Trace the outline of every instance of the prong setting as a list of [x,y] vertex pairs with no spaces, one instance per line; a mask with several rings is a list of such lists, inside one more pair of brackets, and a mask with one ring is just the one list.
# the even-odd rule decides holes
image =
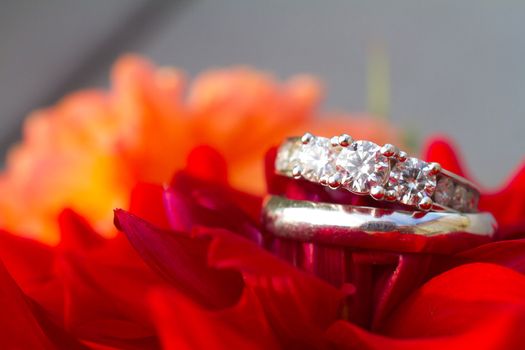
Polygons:
[[396,159],[400,162],[405,162],[407,159],[408,158],[408,154],[407,153],[403,151],[399,151],[396,157]]
[[310,143],[313,139],[314,137],[311,133],[307,132],[301,137],[301,143],[305,145],[306,144]]
[[385,200],[392,202],[396,201],[398,196],[397,191],[393,189],[390,189],[385,192]]
[[430,162],[432,163],[429,163],[426,169],[426,171],[430,176],[434,176],[440,173],[442,169],[441,165],[439,163],[435,162]]
[[337,189],[341,186],[342,182],[342,176],[338,173],[331,175],[328,179],[328,186],[333,189]]
[[381,186],[373,186],[370,190],[370,194],[374,199],[379,200],[383,200],[385,197],[385,193],[386,193],[385,189]]
[[339,145],[343,147],[347,147],[352,144],[353,140],[351,136],[347,134],[343,134],[338,137],[338,141]]
[[420,210],[427,211],[431,209],[433,205],[433,202],[431,198],[427,196],[423,196],[419,201],[417,206]]
[[292,177],[296,179],[300,179],[302,175],[302,168],[299,166],[294,166],[292,169]]
[[399,152],[396,146],[395,146],[391,144],[385,144],[380,150],[381,154],[389,158],[395,157],[398,153]]
[[436,186],[430,183],[427,183],[424,188],[424,192],[428,195],[430,196],[434,193]]

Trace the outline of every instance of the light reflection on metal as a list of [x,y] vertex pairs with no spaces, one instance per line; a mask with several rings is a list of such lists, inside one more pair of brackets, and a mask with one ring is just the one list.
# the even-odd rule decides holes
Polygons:
[[323,242],[346,245],[350,244],[354,236],[390,234],[402,234],[432,237],[455,234],[490,238],[494,235],[496,228],[496,221],[490,213],[427,212],[419,212],[399,211],[377,208],[314,202],[299,200],[291,200],[277,196],[270,196],[266,199],[262,215],[262,221],[266,230],[277,237],[295,239],[305,241]]

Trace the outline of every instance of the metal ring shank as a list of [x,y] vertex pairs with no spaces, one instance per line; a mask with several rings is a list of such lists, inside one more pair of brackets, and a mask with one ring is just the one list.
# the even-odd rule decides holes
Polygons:
[[[469,240],[490,240],[494,235],[496,228],[496,221],[490,213],[427,212],[394,211],[378,208],[364,207],[297,200],[291,200],[278,196],[269,196],[265,201],[262,216],[263,225],[267,231],[278,237],[304,241],[321,242],[340,245],[354,246],[364,242],[366,247],[372,237],[377,244],[378,238],[394,238],[399,241],[409,241],[411,236],[417,244],[427,244],[433,240],[443,242],[443,236],[458,237],[464,243]],[[408,250],[419,251],[418,247],[409,246]],[[407,250],[404,244],[400,250]]]

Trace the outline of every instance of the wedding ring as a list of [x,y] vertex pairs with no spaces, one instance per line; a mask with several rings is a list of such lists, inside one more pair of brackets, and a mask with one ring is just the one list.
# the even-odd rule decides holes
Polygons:
[[388,246],[397,246],[404,250],[417,250],[421,247],[406,247],[414,243],[421,245],[429,245],[443,244],[443,237],[454,237],[464,245],[477,241],[490,241],[495,233],[497,225],[495,220],[491,214],[486,212],[472,213],[405,211],[318,202],[299,200],[292,200],[279,196],[268,196],[265,200],[261,219],[265,230],[277,237],[303,241],[324,243],[347,246],[368,246],[373,239],[373,246],[377,245],[379,237],[397,240],[397,243],[383,242]]
[[336,189],[342,188],[358,195],[369,195],[375,199],[395,202],[416,209],[427,211],[476,212],[480,193],[476,186],[468,180],[442,168],[438,163],[428,163],[417,158],[408,156],[406,152],[401,151],[391,144],[380,146],[372,142],[361,140],[355,141],[348,135],[335,136],[330,139],[306,133],[301,137],[291,138],[282,143],[278,150],[275,165],[275,169],[278,174],[298,179],[300,178]]

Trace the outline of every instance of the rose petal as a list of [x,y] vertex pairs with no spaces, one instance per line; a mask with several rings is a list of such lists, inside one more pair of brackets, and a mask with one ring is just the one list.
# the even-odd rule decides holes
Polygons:
[[0,314],[0,343],[4,349],[54,349],[59,348],[82,349],[83,347],[46,319],[44,313],[25,296],[7,271],[2,263],[0,264],[0,307],[2,311]]
[[270,349],[279,348],[278,343],[260,305],[251,293],[244,293],[238,303],[232,307],[221,310],[209,310],[196,303],[175,289],[157,289],[150,296],[150,302],[156,321],[162,343],[164,349]]
[[90,343],[109,345],[122,349],[136,349],[142,344],[154,343],[154,330],[145,301],[147,292],[151,286],[163,283],[142,261],[126,240],[120,235],[112,239],[104,239],[97,235],[86,221],[80,216],[71,211],[65,211],[60,218],[61,235],[63,239],[56,249],[55,276],[63,285],[61,290],[55,290],[53,295],[60,295],[64,301],[61,318],[64,325],[72,334]]
[[195,232],[195,237],[180,236],[177,232],[162,231],[127,213],[117,210],[116,217],[120,227],[127,235],[136,248],[150,265],[166,277],[188,298],[208,312],[212,309],[230,307],[242,299],[240,291],[252,294],[260,304],[277,338],[285,344],[309,344],[313,342],[322,343],[321,331],[337,318],[344,294],[319,279],[301,272],[285,262],[273,256],[247,240],[224,230],[201,229]]
[[320,333],[339,316],[345,294],[314,276],[302,272],[260,248],[251,242],[223,230],[205,230],[198,234],[213,237],[209,250],[209,264],[218,268],[228,268],[241,271],[246,290],[255,295],[265,311],[269,323],[273,328],[280,341],[291,346],[300,344],[312,346],[324,344]]
[[[57,261],[57,268],[64,281],[64,296],[65,300],[64,317],[64,323],[69,330],[78,336],[92,341],[113,340],[150,337],[154,334],[145,303],[145,297],[147,292],[152,285],[156,285],[159,281],[143,271],[124,266],[118,268],[93,259],[71,255],[63,257]],[[120,328],[103,327],[108,322],[119,322]]]
[[51,247],[38,242],[34,240],[14,235],[0,230],[0,258],[20,287],[27,293],[30,289],[36,285],[44,283],[52,278],[53,268],[53,251]]
[[188,155],[186,164],[186,171],[192,176],[202,181],[213,182],[225,185],[227,184],[228,175],[226,162],[220,153],[210,146],[202,145],[194,148]]
[[383,335],[374,334],[344,322],[335,323],[327,333],[328,337],[343,348],[366,349],[463,349],[467,348],[486,349],[514,349],[523,347],[522,325],[525,320],[525,277],[509,269],[490,264],[477,263],[462,266],[444,273],[429,281],[400,306],[386,324]]
[[456,147],[452,146],[452,142],[444,136],[435,136],[427,139],[425,144],[423,147],[423,159],[429,162],[437,162],[445,169],[461,176],[471,179],[471,177],[467,175],[463,167],[459,157],[456,151]]
[[58,220],[61,235],[60,248],[67,251],[74,251],[79,250],[81,251],[95,249],[103,245],[105,239],[100,236],[97,232],[93,230],[88,222],[81,216],[77,214],[71,209],[65,209],[60,214]]
[[499,237],[504,239],[519,238],[525,236],[525,166],[522,166],[508,182],[498,190],[488,193],[484,193],[480,200],[480,209],[489,211],[493,213],[500,227],[498,231]]
[[391,272],[387,270],[382,282],[378,275],[376,278],[376,291],[375,306],[372,317],[372,329],[377,329],[381,327],[384,320],[397,305],[401,302],[414,290],[423,283],[430,273],[430,266],[432,262],[432,256],[427,254],[399,254],[397,257],[397,263]]
[[261,199],[241,193],[214,183],[204,182],[194,178],[183,172],[179,172],[174,178],[172,187],[165,190],[164,195],[167,215],[173,229],[190,232],[193,227],[198,225],[210,227],[224,228],[240,234],[256,242],[262,242],[262,237],[257,222],[260,210]]
[[166,211],[164,205],[164,189],[161,185],[145,183],[138,183],[133,189],[131,193],[130,204],[129,211],[135,215],[140,217],[154,224],[155,226],[163,228],[169,228],[170,224],[166,215]]
[[25,294],[40,304],[53,319],[59,323],[63,318],[63,288],[62,281],[55,274],[55,260],[53,248],[33,240],[12,235],[6,232],[0,231],[0,257],[4,262],[6,267]]
[[[494,307],[506,307],[511,306],[519,311],[518,315],[525,316],[525,277],[509,269],[492,264],[480,263],[474,263],[461,266],[448,271],[432,279],[411,297],[405,304],[401,305],[387,325],[387,333],[404,337],[416,335],[423,331],[427,334],[455,334],[462,330],[471,328],[476,319],[481,319],[492,316],[489,312]],[[418,322],[422,318],[428,318],[426,322]]]
[[212,269],[207,266],[206,255],[209,241],[204,239],[195,239],[182,235],[156,228],[133,215],[121,210],[116,210],[115,215],[118,225],[147,264],[156,271],[168,281],[179,288],[190,297],[194,298],[204,305],[212,307],[217,307],[230,304],[239,297],[242,290],[243,283],[239,274],[233,271]]
[[513,240],[494,242],[483,245],[460,253],[456,256],[471,262],[484,262],[493,263],[507,267],[521,273],[525,273],[525,239],[520,239],[518,240]]

